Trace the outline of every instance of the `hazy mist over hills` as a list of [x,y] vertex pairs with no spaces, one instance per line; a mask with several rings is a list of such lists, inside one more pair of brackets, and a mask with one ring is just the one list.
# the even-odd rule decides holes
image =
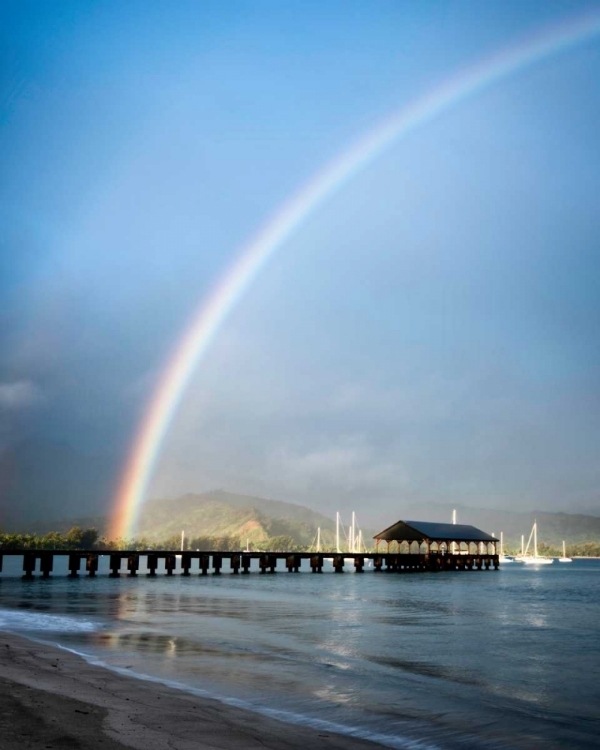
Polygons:
[[[270,537],[290,537],[296,544],[307,546],[313,544],[320,526],[323,547],[333,548],[335,540],[335,518],[293,503],[228,492],[223,489],[199,494],[189,493],[177,498],[150,501],[144,508],[135,536],[154,542],[179,537],[183,529],[188,540],[197,537],[238,537],[244,547],[247,541],[255,545]],[[600,541],[600,516],[591,516],[550,512],[522,513],[456,506],[459,523],[471,524],[499,537],[502,530],[507,547],[519,548],[522,534],[527,541],[534,520],[538,521],[538,534],[540,542],[558,546],[564,538],[570,544]],[[357,521],[367,546],[372,546],[372,535],[398,520],[451,522],[453,507],[443,504],[415,505],[399,503],[397,509],[378,524],[369,523],[366,509],[356,507]],[[60,519],[32,520],[6,525],[5,530],[45,533],[51,530],[65,532],[74,525],[86,528],[93,527],[105,534],[109,526],[106,517],[84,517],[72,516]],[[341,542],[342,548],[351,520],[351,511],[341,513]]]
[[[29,438],[0,452],[0,473],[1,481],[0,528],[22,528],[23,524],[51,520],[59,524],[80,518],[104,519],[114,492],[114,476],[118,462],[111,453],[91,454],[71,448],[68,443],[57,443]],[[520,513],[496,508],[478,508],[476,500],[471,502],[433,499],[414,499],[414,493],[398,493],[397,497],[370,497],[366,485],[358,497],[357,489],[347,494],[333,490],[327,495],[317,496],[307,487],[287,497],[285,502],[265,500],[259,493],[251,496],[246,492],[211,491],[184,495],[188,500],[150,500],[144,506],[141,529],[150,528],[160,518],[160,508],[170,501],[179,509],[192,507],[194,498],[211,498],[220,502],[226,497],[229,505],[250,507],[254,506],[274,518],[283,517],[308,521],[311,514],[332,519],[338,509],[347,520],[354,509],[362,525],[376,531],[400,516],[424,520],[448,520],[453,508],[468,508],[468,514],[478,520],[472,522],[493,531],[502,529],[507,533],[521,534],[518,528],[522,518],[542,518],[546,511],[533,508]],[[579,507],[572,501],[558,506],[558,512],[600,517],[600,506],[587,501]],[[177,531],[182,521],[172,519],[172,526]],[[320,526],[328,528],[324,519]],[[301,511],[294,511],[294,507],[302,507]],[[314,528],[319,524],[311,521]]]
[[75,449],[66,442],[56,442],[33,438],[29,438],[0,450],[0,527],[19,525],[27,521],[51,518],[61,518],[94,515],[104,515],[113,492],[115,460],[110,455],[87,452]]

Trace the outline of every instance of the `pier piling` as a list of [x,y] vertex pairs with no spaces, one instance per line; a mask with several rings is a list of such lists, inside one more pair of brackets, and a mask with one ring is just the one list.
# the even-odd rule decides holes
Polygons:
[[165,554],[165,570],[167,576],[172,576],[175,569],[176,571],[177,563],[176,554]]
[[127,568],[130,576],[133,577],[137,576],[137,574],[139,567],[139,555],[129,555],[128,557]]
[[79,572],[81,559],[79,554],[73,553],[69,555],[68,565],[69,573],[69,577],[73,578],[77,578],[79,576]]
[[90,577],[94,577],[98,569],[98,554],[92,554],[94,553],[86,555],[86,571]]
[[190,570],[192,563],[192,559],[190,553],[182,553],[181,558],[182,576],[190,576]]
[[43,578],[49,578],[51,573],[53,569],[53,553],[42,553],[40,556],[40,569]]
[[110,566],[110,577],[116,578],[120,576],[121,558],[120,554],[114,554],[114,553],[110,555],[109,568]]
[[147,560],[148,576],[151,577],[156,577],[156,569],[158,565],[158,558],[156,554],[149,553],[147,556]]
[[23,555],[23,569],[24,573],[23,578],[29,580],[34,578],[35,569],[36,565],[36,557],[34,553],[28,552]]
[[200,556],[199,561],[200,571],[200,575],[205,576],[208,574],[208,570],[210,562],[209,554],[204,554]]

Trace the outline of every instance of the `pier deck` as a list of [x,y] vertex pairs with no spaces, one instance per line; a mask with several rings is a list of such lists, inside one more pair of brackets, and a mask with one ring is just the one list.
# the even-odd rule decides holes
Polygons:
[[[160,561],[164,561],[164,574],[170,576],[177,572],[184,576],[228,573],[235,574],[249,574],[253,566],[261,574],[274,574],[278,567],[292,573],[296,573],[303,569],[322,574],[325,560],[332,561],[333,572],[340,573],[352,569],[357,573],[362,573],[367,566],[375,572],[400,573],[485,570],[499,569],[499,555],[478,553],[458,554],[437,552],[400,554],[396,553],[339,553],[211,551],[184,551],[180,553],[168,550],[155,551],[109,550],[0,550],[0,573],[3,566],[3,557],[23,557],[23,578],[30,579],[38,574],[47,579],[53,572],[55,558],[68,558],[68,576],[77,577],[81,572],[93,577],[98,573],[100,558],[108,558],[108,568],[110,577],[118,577],[121,573],[133,576],[140,574],[156,576]],[[124,561],[127,569],[122,570]]]

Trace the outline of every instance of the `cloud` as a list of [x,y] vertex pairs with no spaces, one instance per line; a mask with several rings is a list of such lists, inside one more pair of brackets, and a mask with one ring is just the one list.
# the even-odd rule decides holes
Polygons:
[[364,436],[341,436],[333,443],[322,445],[315,450],[301,451],[281,447],[272,452],[269,458],[271,470],[277,475],[284,478],[297,487],[338,487],[347,490],[382,490],[405,485],[408,481],[408,474],[401,456],[394,456],[392,452],[378,450],[367,442]]
[[7,383],[0,383],[0,410],[16,410],[28,408],[38,403],[42,400],[42,394],[39,388],[30,381],[23,380]]

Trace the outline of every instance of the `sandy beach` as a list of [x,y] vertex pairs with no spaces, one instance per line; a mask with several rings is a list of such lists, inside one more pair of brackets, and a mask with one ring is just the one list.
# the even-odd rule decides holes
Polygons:
[[288,724],[157,684],[126,677],[89,664],[81,658],[66,651],[5,633],[0,633],[0,747],[4,750],[72,749],[91,750],[120,750],[124,748],[143,750],[241,749],[306,750],[321,748],[336,748],[347,750],[368,750],[379,746],[367,741]]

